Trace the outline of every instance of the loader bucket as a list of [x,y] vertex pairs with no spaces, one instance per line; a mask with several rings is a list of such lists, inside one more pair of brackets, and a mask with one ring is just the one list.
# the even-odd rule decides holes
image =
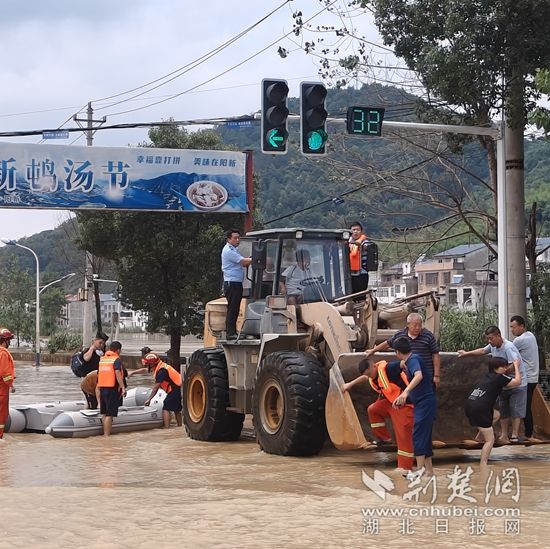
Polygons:
[[339,367],[336,362],[330,370],[330,379],[325,408],[326,423],[329,436],[336,449],[343,450],[363,449],[371,446],[364,436],[362,428],[356,413],[349,393],[342,392],[342,388],[344,380]]

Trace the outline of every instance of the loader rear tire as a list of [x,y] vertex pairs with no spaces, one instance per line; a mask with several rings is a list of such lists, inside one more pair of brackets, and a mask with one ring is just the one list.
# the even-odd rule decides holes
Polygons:
[[268,453],[288,456],[308,456],[317,454],[323,446],[326,437],[325,404],[328,388],[328,377],[321,363],[311,355],[303,352],[284,351],[271,353],[263,359],[257,371],[253,396],[253,421],[258,442],[263,451]]
[[222,349],[213,348],[195,351],[191,356],[184,380],[183,387],[183,417],[185,428],[190,438],[203,441],[233,441],[239,438],[243,426],[244,414],[226,411],[229,404],[229,389],[226,360]]

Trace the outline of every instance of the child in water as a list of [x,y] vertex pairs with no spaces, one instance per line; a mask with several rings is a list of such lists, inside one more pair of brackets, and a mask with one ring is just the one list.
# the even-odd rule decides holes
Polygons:
[[500,414],[494,407],[496,401],[504,387],[512,388],[521,385],[521,376],[518,363],[514,363],[515,367],[515,378],[505,375],[508,364],[506,359],[494,357],[489,360],[488,372],[472,391],[465,403],[465,411],[470,424],[478,429],[476,440],[483,443],[480,461],[480,466],[487,466],[489,457],[494,444],[495,437],[492,423],[498,421]]

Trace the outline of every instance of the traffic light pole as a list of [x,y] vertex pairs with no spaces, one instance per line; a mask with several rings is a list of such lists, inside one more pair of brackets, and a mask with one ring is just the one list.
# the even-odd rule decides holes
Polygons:
[[[383,121],[383,129],[408,130],[418,130],[424,132],[432,132],[481,136],[487,136],[496,142],[497,164],[497,189],[498,231],[497,235],[498,271],[498,319],[499,327],[503,335],[508,334],[508,280],[507,233],[508,219],[506,203],[505,126],[504,119],[499,126],[482,127],[409,122]],[[347,120],[342,118],[330,118],[326,121],[338,125],[346,125]],[[300,121],[300,115],[289,115],[288,119],[294,121]]]

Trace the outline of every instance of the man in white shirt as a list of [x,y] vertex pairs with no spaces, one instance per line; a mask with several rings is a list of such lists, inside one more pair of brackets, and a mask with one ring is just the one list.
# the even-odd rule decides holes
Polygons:
[[526,323],[524,318],[518,315],[510,317],[510,328],[511,332],[515,337],[513,343],[519,352],[525,365],[527,377],[527,391],[526,414],[524,419],[525,433],[526,438],[533,442],[538,442],[539,440],[533,437],[533,418],[531,409],[532,405],[533,394],[538,382],[539,376],[539,351],[537,341],[533,333],[526,329]]
[[283,277],[282,286],[282,290],[287,296],[287,300],[288,304],[296,304],[302,302],[303,286],[303,281],[312,277],[311,272],[309,268],[311,260],[309,250],[301,249],[296,251],[296,265],[292,265],[285,269],[281,276]]

